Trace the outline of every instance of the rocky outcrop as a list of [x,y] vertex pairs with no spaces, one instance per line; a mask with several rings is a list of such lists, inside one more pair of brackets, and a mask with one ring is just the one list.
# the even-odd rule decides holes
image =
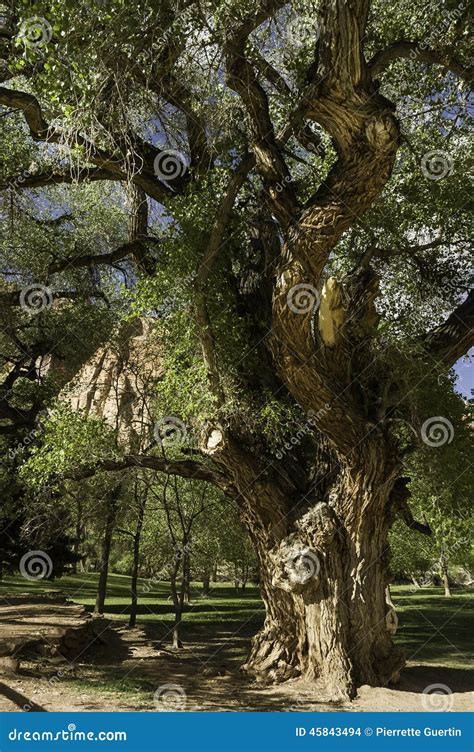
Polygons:
[[124,323],[105,346],[99,348],[80,370],[75,378],[61,394],[62,401],[69,403],[72,408],[91,416],[103,418],[116,433],[119,445],[127,451],[135,452],[143,449],[149,442],[153,434],[154,420],[152,408],[153,386],[162,374],[162,368],[159,347],[153,333],[153,321],[143,318],[137,318],[132,321]]

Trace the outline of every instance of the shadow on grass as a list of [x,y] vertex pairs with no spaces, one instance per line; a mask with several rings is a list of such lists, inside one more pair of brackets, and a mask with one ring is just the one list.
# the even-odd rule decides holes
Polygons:
[[407,667],[402,671],[400,683],[396,685],[396,689],[400,691],[423,693],[428,687],[436,685],[443,685],[448,688],[451,692],[461,693],[474,691],[474,676],[472,670],[466,669],[451,668],[444,666],[435,666],[420,665]]

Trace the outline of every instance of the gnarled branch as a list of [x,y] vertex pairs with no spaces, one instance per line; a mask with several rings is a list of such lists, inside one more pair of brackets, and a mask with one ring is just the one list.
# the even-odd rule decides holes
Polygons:
[[48,270],[50,274],[58,273],[71,268],[79,268],[100,265],[112,265],[121,260],[129,256],[134,257],[142,251],[143,241],[134,240],[136,241],[126,243],[120,246],[111,252],[102,254],[86,254],[74,257],[69,257],[60,261],[54,262],[49,265]]
[[429,354],[438,361],[442,362],[445,366],[450,367],[460,358],[467,353],[470,347],[474,346],[474,293],[472,289],[463,303],[451,313],[445,322],[435,328],[426,335],[424,342],[425,347]]
[[[45,141],[49,143],[61,143],[65,140],[63,134],[57,129],[50,126],[43,115],[42,109],[36,97],[26,92],[15,90],[0,86],[0,104],[9,107],[22,111],[30,132],[31,137],[36,141]],[[176,192],[155,176],[153,168],[154,159],[162,154],[161,150],[141,141],[139,145],[143,153],[142,158],[142,170],[131,177],[132,182],[141,188],[152,197],[159,201]],[[83,147],[85,151],[85,160],[110,173],[113,179],[128,180],[127,170],[120,156],[112,155],[97,147],[81,135],[76,133],[71,145]]]
[[409,59],[426,63],[438,65],[453,73],[467,82],[472,81],[473,69],[466,66],[451,52],[441,52],[430,48],[420,41],[410,41],[401,39],[375,54],[369,63],[369,67],[374,78],[379,75],[394,61],[400,59]]
[[362,41],[368,5],[364,0],[348,3],[341,0],[326,0],[322,5],[322,22],[317,79],[308,88],[301,109],[327,129],[334,141],[338,154],[337,161],[298,219],[288,231],[277,274],[273,304],[273,352],[280,376],[304,411],[313,410],[316,427],[329,438],[342,454],[354,456],[363,451],[365,444],[375,441],[374,426],[367,418],[364,406],[359,403],[345,357],[338,363],[337,354],[328,351],[330,346],[320,342],[314,336],[321,276],[331,251],[342,236],[372,204],[390,177],[399,143],[399,132],[391,104],[375,92],[362,55]]
[[11,176],[0,182],[0,190],[11,188],[17,190],[25,188],[29,188],[34,189],[53,185],[100,181],[105,180],[111,181],[123,179],[112,174],[107,170],[100,168],[86,168],[75,174],[70,171],[65,172],[49,171],[36,174],[29,174],[28,172],[18,175]]
[[170,475],[182,477],[191,480],[199,480],[208,482],[222,489],[227,493],[232,494],[234,490],[226,477],[216,470],[194,460],[174,460],[147,455],[126,455],[122,458],[115,460],[102,460],[91,466],[86,466],[67,474],[67,479],[78,480],[90,477],[100,471],[116,472],[132,468],[138,468],[154,470]]
[[408,488],[408,483],[412,480],[408,477],[400,477],[395,483],[390,496],[390,500],[392,507],[392,512],[397,513],[409,528],[428,536],[432,536],[432,531],[427,522],[421,523],[414,519],[412,512],[408,504],[411,494]]
[[283,227],[287,227],[299,210],[299,205],[292,184],[292,178],[276,138],[273,123],[270,116],[268,97],[245,53],[245,48],[249,34],[266,19],[267,15],[285,4],[279,0],[268,0],[258,5],[255,15],[249,16],[239,27],[228,34],[225,47],[228,84],[238,93],[245,106],[250,122],[250,138],[258,169],[263,179],[269,194],[273,210],[278,217]]

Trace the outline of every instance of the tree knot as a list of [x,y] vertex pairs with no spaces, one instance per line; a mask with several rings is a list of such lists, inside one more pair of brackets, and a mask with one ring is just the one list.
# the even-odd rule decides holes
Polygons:
[[311,588],[317,588],[320,580],[320,557],[315,549],[302,543],[298,538],[296,534],[292,534],[283,540],[271,554],[274,565],[274,571],[272,579],[272,585],[288,592],[297,593],[302,593]]

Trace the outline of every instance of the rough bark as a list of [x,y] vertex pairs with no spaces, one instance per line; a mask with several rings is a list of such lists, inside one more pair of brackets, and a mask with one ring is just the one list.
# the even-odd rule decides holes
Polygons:
[[[287,535],[274,547],[264,545],[259,557],[262,576],[263,596],[267,606],[267,617],[263,632],[255,638],[246,669],[267,678],[282,679],[301,674],[308,678],[321,680],[331,697],[353,697],[357,687],[363,684],[377,685],[386,683],[403,666],[403,656],[393,645],[386,623],[388,609],[384,595],[387,578],[387,519],[374,513],[377,507],[383,507],[387,499],[387,491],[376,493],[354,483],[339,499],[340,514],[324,502],[312,508],[293,525]],[[314,570],[314,576],[302,585],[298,570],[294,580],[294,568],[302,569],[297,556],[302,557],[303,569]],[[374,514],[361,517],[353,508],[373,507]]]
[[263,473],[257,459],[230,439],[223,437],[220,448],[212,447],[212,454],[228,468],[240,493],[238,499],[242,516],[258,556],[262,595],[266,608],[266,617],[263,629],[254,639],[244,670],[266,681],[281,681],[298,676],[317,681],[322,691],[332,698],[354,697],[358,686],[386,684],[404,664],[404,653],[393,646],[391,630],[387,617],[391,609],[385,599],[385,589],[389,581],[388,568],[389,553],[387,539],[393,516],[392,491],[397,473],[380,451],[358,470],[345,465],[324,499],[306,494],[302,498],[291,484],[281,482],[279,474]]

